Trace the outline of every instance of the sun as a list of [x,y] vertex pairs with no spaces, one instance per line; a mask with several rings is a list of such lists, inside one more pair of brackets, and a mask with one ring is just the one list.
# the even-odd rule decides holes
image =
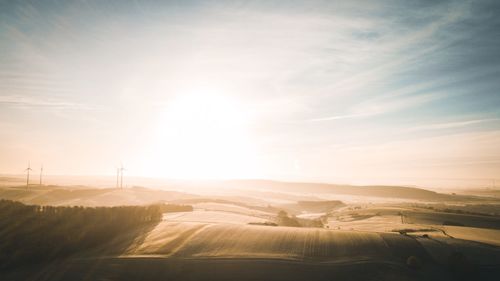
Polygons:
[[196,91],[180,95],[167,104],[158,117],[155,136],[151,146],[152,150],[151,160],[152,166],[149,170],[156,176],[190,179],[220,179],[250,177],[257,176],[256,148],[250,130],[251,119],[247,108],[241,103],[226,96],[206,91]]

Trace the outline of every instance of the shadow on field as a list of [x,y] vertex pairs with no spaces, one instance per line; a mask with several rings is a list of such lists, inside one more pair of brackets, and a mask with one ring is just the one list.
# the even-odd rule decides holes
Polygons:
[[[118,255],[124,253],[132,244],[142,243],[149,232],[161,221],[165,205],[110,207],[86,208],[82,207],[58,207],[33,205],[29,206],[13,201],[0,200],[0,271],[5,272],[19,268],[51,263],[77,254],[81,256],[94,255]],[[191,206],[178,206],[179,210]]]

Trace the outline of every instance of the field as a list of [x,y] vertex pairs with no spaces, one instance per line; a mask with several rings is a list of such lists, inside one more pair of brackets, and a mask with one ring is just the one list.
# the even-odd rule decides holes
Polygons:
[[189,195],[181,192],[147,189],[139,187],[131,188],[123,190],[116,188],[100,188],[84,186],[32,186],[27,190],[25,186],[3,187],[0,184],[0,198],[5,199],[14,200],[29,204],[34,204],[60,206],[111,206],[152,204],[157,202],[170,201],[198,197],[195,195]]
[[[237,189],[225,196],[215,192],[212,196],[206,189],[202,193],[171,191],[142,188],[117,189],[61,186],[44,186],[27,191],[20,187],[0,187],[0,197],[23,202],[29,205],[38,204],[58,206],[80,205],[94,208],[106,199],[108,208],[98,209],[109,216],[114,212],[109,206],[121,205],[162,206],[159,210],[163,214],[159,216],[155,213],[153,221],[142,215],[118,228],[109,229],[105,224],[93,225],[94,220],[83,221],[72,217],[72,213],[93,214],[96,218],[103,216],[89,209],[63,207],[68,211],[63,220],[49,217],[38,227],[45,233],[39,243],[30,246],[36,254],[39,249],[51,249],[39,246],[57,243],[58,233],[73,231],[81,233],[79,240],[63,240],[75,250],[67,253],[59,247],[46,256],[37,254],[36,262],[26,262],[21,259],[19,265],[2,267],[0,280],[283,280],[496,280],[500,273],[500,217],[495,214],[499,203],[496,199],[476,197],[468,202],[463,195],[445,203],[428,200],[408,200],[409,195],[398,201],[394,198],[386,198],[386,193],[374,198],[367,196],[361,202],[359,196],[352,201],[335,200],[335,192],[330,193],[327,200],[321,200],[322,195],[309,192],[301,199],[296,186],[290,193],[272,189],[269,196],[255,197],[255,193]],[[21,245],[36,232],[37,219],[31,215],[22,220],[26,224],[12,224],[18,218],[11,217],[0,217],[7,227],[0,231],[4,249],[15,252],[13,245]],[[96,243],[89,243],[97,238],[90,229],[107,233]],[[297,222],[297,227],[281,226],[284,219]],[[89,246],[78,247],[80,239]],[[268,191],[264,188],[259,191],[260,196]],[[425,194],[412,190],[411,194]],[[310,220],[321,224],[307,224]],[[9,261],[8,254],[2,257]],[[487,210],[482,212],[470,210]]]

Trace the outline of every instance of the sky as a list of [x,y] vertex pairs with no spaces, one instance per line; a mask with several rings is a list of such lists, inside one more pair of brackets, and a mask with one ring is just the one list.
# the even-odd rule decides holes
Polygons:
[[217,179],[250,178],[362,184],[374,183],[447,186],[489,186],[500,173],[500,2],[494,1],[125,1],[0,1],[0,174],[22,174],[29,163],[36,172],[43,163],[45,173],[56,175],[113,175],[122,163],[127,175],[182,179]]

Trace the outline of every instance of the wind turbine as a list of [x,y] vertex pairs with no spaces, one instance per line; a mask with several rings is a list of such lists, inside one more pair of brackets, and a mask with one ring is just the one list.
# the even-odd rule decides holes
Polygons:
[[42,163],[40,170],[40,172],[39,185],[42,186],[42,179],[43,169],[43,165]]
[[29,179],[30,171],[32,171],[32,169],[30,167],[30,163],[29,161],[28,166],[25,170],[27,173],[27,177],[26,190],[28,190],[29,184]]
[[116,188],[120,187],[119,186],[120,169],[118,166],[116,170],[117,171],[116,182]]
[[120,174],[120,189],[123,189],[123,171],[126,170],[123,166],[122,162],[120,165],[120,170],[119,168]]

